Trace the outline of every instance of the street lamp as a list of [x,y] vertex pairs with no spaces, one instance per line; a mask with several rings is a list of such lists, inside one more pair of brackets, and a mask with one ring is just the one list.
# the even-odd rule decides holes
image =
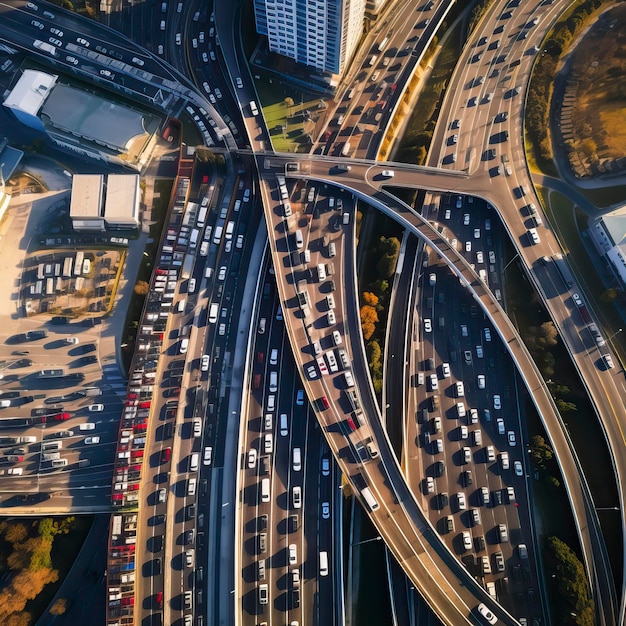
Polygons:
[[352,544],[351,547],[355,547],[364,544],[377,541],[381,541],[382,537],[380,536],[376,536],[376,537],[368,539]]
[[621,329],[620,327],[618,330],[607,338],[607,341],[611,341],[614,337],[623,331],[622,327]]

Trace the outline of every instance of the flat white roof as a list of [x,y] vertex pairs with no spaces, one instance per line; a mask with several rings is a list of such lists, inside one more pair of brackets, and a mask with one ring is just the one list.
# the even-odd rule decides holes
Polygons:
[[39,111],[55,85],[58,77],[44,72],[26,69],[22,74],[20,78],[5,100],[4,105],[9,108],[16,109],[35,116]]
[[140,188],[140,179],[139,175],[129,174],[110,174],[107,178],[107,185],[105,203],[105,211],[104,216],[107,222],[112,223],[136,223],[138,219]]
[[97,174],[75,174],[72,178],[72,188],[70,206],[70,216],[72,219],[89,218],[96,219],[101,217],[102,198],[103,190],[103,175]]

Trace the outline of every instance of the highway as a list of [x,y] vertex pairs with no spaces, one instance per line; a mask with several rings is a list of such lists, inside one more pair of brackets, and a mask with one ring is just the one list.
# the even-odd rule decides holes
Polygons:
[[[402,3],[370,38],[382,49],[363,47],[357,88],[338,112],[332,131],[317,149],[340,158],[264,154],[270,143],[257,117],[243,112],[254,95],[247,72],[242,87],[204,55],[219,51],[212,41],[202,50],[192,42],[210,36],[205,12],[200,19],[170,3],[163,51],[177,71],[121,39],[112,40],[114,47],[93,54],[93,66],[81,62],[92,42],[77,51],[64,42],[83,32],[67,14],[31,21],[32,6],[6,12],[18,3],[3,4],[9,41],[28,50],[42,28],[63,25],[62,45],[80,57],[59,61],[133,97],[155,100],[163,87],[173,96],[168,102],[181,113],[184,105],[209,146],[223,140],[230,149],[245,143],[238,131],[243,117],[262,179],[261,190],[286,329],[307,394],[334,455],[358,494],[368,485],[381,506],[370,515],[408,575],[447,623],[472,622],[476,604],[484,600],[505,623],[514,622],[469,575],[453,554],[456,543],[443,544],[418,504],[423,494],[412,492],[393,453],[372,394],[359,328],[354,256],[353,223],[339,224],[332,210],[316,215],[295,191],[291,197],[293,216],[285,216],[278,200],[276,173],[292,160],[300,169],[287,171],[289,186],[295,179],[339,185],[394,217],[433,251],[432,266],[438,285],[453,284],[482,308],[516,364],[544,422],[558,456],[579,527],[587,567],[592,571],[599,612],[607,623],[613,623],[615,601],[595,510],[579,467],[547,389],[513,327],[491,292],[449,240],[468,241],[460,225],[450,224],[447,237],[384,191],[383,186],[417,187],[443,193],[471,193],[495,206],[535,285],[545,299],[596,404],[613,449],[621,449],[625,408],[615,401],[625,384],[617,372],[599,367],[603,352],[589,340],[586,320],[572,295],[579,292],[575,283],[564,285],[553,261],[560,250],[548,227],[531,216],[532,200],[540,206],[524,163],[520,115],[530,66],[547,28],[566,3],[554,2],[535,22],[530,4],[504,15],[504,2],[495,3],[481,21],[461,57],[439,119],[428,169],[351,159],[348,173],[342,155],[368,156],[377,153],[383,125],[397,96],[395,85],[413,70],[408,63],[400,75],[403,56],[418,60],[452,3],[418,7],[417,21],[406,19],[412,4]],[[224,228],[232,218],[236,236],[217,239],[217,246],[178,284],[173,295],[177,311],[149,353],[158,358],[157,379],[164,396],[148,406],[152,427],[147,435],[146,458],[158,459],[142,477],[140,517],[137,554],[165,554],[164,569],[137,588],[146,617],[152,614],[158,587],[167,593],[163,616],[167,624],[205,610],[203,592],[191,572],[203,547],[196,518],[196,488],[190,489],[194,453],[209,467],[217,458],[206,454],[220,446],[219,421],[210,427],[210,414],[224,410],[214,391],[224,387],[229,354],[236,344],[229,327],[237,320],[236,282],[226,276],[237,276],[241,259],[238,208],[244,200],[233,176],[226,179],[223,204],[210,228]],[[297,470],[289,468],[295,442],[305,451],[305,432],[315,421],[307,417],[303,429],[289,427],[289,448],[276,436],[270,501],[284,501],[298,484]],[[365,423],[358,427],[354,407],[348,406],[350,380],[333,371],[331,355],[341,350],[347,350]],[[312,269],[323,265],[339,284],[330,306],[324,279],[295,266],[294,257],[302,247],[310,249]],[[172,422],[173,446],[167,446],[153,416],[171,411],[173,388],[181,394]],[[287,606],[298,616],[293,590],[273,598],[273,611]],[[221,372],[198,368],[204,354],[222,354]],[[518,517],[501,506],[492,521],[518,528]],[[225,53],[229,67],[239,67],[235,40],[228,37]],[[281,376],[279,396],[288,404],[296,384]],[[272,568],[269,579],[270,593],[286,588],[282,574]],[[172,471],[180,478],[162,503],[159,484],[169,482]],[[288,556],[280,533],[270,536],[270,549]],[[307,510],[316,509],[321,500],[306,488],[303,495]],[[221,29],[232,31],[234,6],[222,14]],[[176,84],[183,72],[191,76],[199,91]],[[166,534],[149,523],[162,514],[169,520]],[[273,309],[268,337],[278,331],[277,345],[284,345]],[[315,471],[322,460],[305,452],[305,466]],[[303,280],[316,305],[301,303]],[[484,474],[492,493],[506,484]],[[269,397],[263,393],[258,407],[252,402],[248,409],[263,412]],[[421,340],[437,356],[442,338],[433,342]],[[422,293],[435,285],[422,285],[414,292],[425,309]],[[448,466],[461,450],[447,445]],[[533,246],[528,229],[535,224],[540,238]],[[310,352],[318,340],[326,354],[322,358]],[[172,236],[180,242],[181,223],[172,223]],[[220,318],[211,322],[208,310],[214,302]],[[308,584],[306,607],[313,605],[312,584]],[[298,543],[298,562],[304,561],[305,543]],[[386,27],[392,34],[383,46],[380,42]],[[414,376],[421,369],[417,361],[409,361]],[[305,528],[301,541],[317,540]],[[272,523],[277,522],[277,507],[270,505]],[[413,320],[419,338],[422,316]],[[453,311],[445,309],[445,319],[455,319]],[[624,475],[617,454],[616,473]],[[207,380],[207,393],[196,384]],[[422,449],[424,465],[432,461]],[[432,194],[431,207],[442,199]],[[185,243],[183,253],[196,254]],[[161,22],[156,10],[149,19]],[[195,419],[202,420],[196,437]],[[250,514],[260,517],[255,503]],[[411,36],[413,46],[401,48]],[[423,283],[424,274],[410,278]]]

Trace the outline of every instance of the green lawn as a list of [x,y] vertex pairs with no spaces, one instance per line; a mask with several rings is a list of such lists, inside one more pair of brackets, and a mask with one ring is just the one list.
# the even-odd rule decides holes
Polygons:
[[[304,119],[302,112],[307,110],[313,114],[318,110],[318,106],[321,101],[319,97],[304,93],[290,86],[276,83],[269,83],[267,77],[256,81],[256,88],[274,150],[281,152],[308,152],[310,147],[309,133],[314,134],[316,122]],[[285,98],[292,98],[294,106],[287,106]]]

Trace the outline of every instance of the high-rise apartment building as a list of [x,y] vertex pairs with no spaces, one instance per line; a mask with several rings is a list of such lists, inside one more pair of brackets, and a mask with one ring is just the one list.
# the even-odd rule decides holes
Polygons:
[[350,59],[362,35],[366,0],[254,0],[255,16],[258,33],[268,37],[270,51],[292,58],[296,61],[325,72],[336,74],[342,73]]

